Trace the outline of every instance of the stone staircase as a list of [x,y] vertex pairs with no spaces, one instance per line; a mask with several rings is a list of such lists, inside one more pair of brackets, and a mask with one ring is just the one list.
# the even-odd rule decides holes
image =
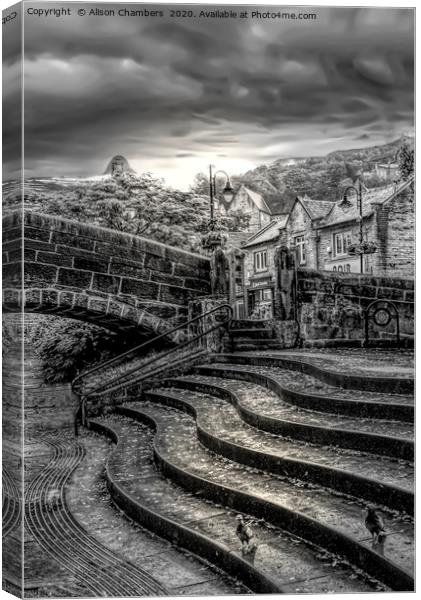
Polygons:
[[275,331],[271,328],[267,326],[267,321],[251,320],[236,320],[231,322],[231,325],[228,331],[229,347],[230,351],[250,351],[274,349],[281,349],[283,347],[277,339]]
[[[255,593],[292,593],[367,592],[375,590],[412,590],[414,546],[413,437],[413,381],[409,376],[397,377],[369,372],[352,374],[335,370],[328,362],[298,354],[292,358],[281,353],[238,352],[212,356],[212,362],[193,367],[186,375],[160,380],[159,386],[146,390],[137,400],[116,407],[111,414],[90,420],[90,429],[111,439],[116,446],[106,465],[107,487],[113,501],[127,516],[167,540],[189,550],[239,580],[243,586]],[[364,508],[373,503],[384,517],[387,535],[384,547],[373,546],[364,524]],[[258,545],[255,556],[244,555],[235,533],[237,513],[243,514],[250,523]],[[252,339],[259,340],[262,333],[256,323]]]

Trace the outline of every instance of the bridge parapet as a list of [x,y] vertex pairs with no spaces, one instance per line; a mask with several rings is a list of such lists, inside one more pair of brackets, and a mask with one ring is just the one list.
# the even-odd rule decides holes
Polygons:
[[[126,321],[136,326],[156,327],[161,320],[173,319],[186,315],[188,301],[210,293],[210,264],[208,258],[136,236],[54,216],[25,212],[22,223],[22,212],[14,212],[3,218],[3,265],[4,299],[8,308],[25,304],[27,310],[42,312],[54,310],[67,316],[96,320],[103,315],[108,315],[108,322]],[[22,251],[24,256],[23,283],[22,287]]]

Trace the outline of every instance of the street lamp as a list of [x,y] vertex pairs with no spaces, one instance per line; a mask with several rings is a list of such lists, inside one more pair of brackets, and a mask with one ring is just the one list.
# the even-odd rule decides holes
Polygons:
[[362,185],[360,180],[358,180],[358,187],[352,185],[347,187],[344,192],[344,196],[343,199],[339,205],[344,212],[349,212],[350,209],[352,209],[352,202],[348,199],[348,194],[351,190],[356,193],[357,203],[358,216],[359,228],[359,246],[361,251],[360,256],[360,272],[363,273],[363,265],[364,253],[362,252],[363,242],[363,226],[362,203]]
[[209,167],[209,179],[210,201],[210,229],[214,230],[215,226],[214,211],[214,198],[216,194],[216,179],[217,175],[222,174],[226,177],[226,183],[222,193],[226,202],[228,203],[233,199],[234,191],[231,185],[230,178],[228,174],[224,170],[219,170],[213,173],[212,169],[214,168],[212,164]]
[[363,267],[364,255],[376,252],[376,244],[373,242],[364,242],[363,235],[363,223],[362,200],[362,185],[360,180],[358,180],[358,187],[352,185],[347,187],[345,190],[343,200],[338,204],[345,213],[352,209],[353,203],[349,200],[348,193],[351,191],[355,192],[357,200],[357,205],[358,215],[357,220],[359,224],[359,243],[356,245],[352,245],[347,248],[348,254],[352,255],[359,254],[360,256],[360,271],[363,275]]

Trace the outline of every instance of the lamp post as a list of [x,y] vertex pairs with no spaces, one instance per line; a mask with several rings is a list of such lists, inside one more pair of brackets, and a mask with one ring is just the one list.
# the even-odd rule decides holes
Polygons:
[[216,194],[216,179],[217,175],[222,174],[225,176],[226,180],[225,186],[222,192],[226,201],[229,202],[232,198],[234,194],[234,191],[231,185],[229,176],[224,170],[219,170],[214,173],[213,172],[214,165],[209,165],[209,179],[210,201],[210,228],[212,231],[215,229],[214,208],[214,198]]
[[352,202],[348,199],[348,194],[351,190],[356,193],[357,203],[358,216],[359,228],[359,239],[360,261],[360,273],[363,274],[363,262],[364,258],[363,243],[363,226],[362,203],[362,185],[360,180],[358,178],[358,187],[354,186],[355,185],[348,186],[345,190],[343,199],[339,205],[344,212],[348,212],[352,207]]

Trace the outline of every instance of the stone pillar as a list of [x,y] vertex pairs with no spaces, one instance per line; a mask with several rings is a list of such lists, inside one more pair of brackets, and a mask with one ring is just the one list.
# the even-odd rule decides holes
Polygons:
[[286,247],[282,246],[277,248],[274,255],[275,267],[275,318],[281,320],[290,320],[295,318],[295,300],[294,296],[295,292],[295,261],[293,252]]
[[[188,309],[188,321],[209,311],[218,306],[227,303],[226,296],[213,297],[213,296],[193,300],[189,302]],[[226,332],[226,327],[219,327],[197,341],[197,347],[200,349],[205,349],[213,353],[221,352],[223,348],[223,339]],[[188,332],[190,339],[199,334],[215,326],[219,321],[218,315],[219,311],[215,312],[189,325]],[[225,316],[227,311],[221,311],[221,315]]]
[[224,296],[228,301],[229,289],[229,262],[222,248],[217,248],[210,257],[211,275],[211,290],[212,296]]

